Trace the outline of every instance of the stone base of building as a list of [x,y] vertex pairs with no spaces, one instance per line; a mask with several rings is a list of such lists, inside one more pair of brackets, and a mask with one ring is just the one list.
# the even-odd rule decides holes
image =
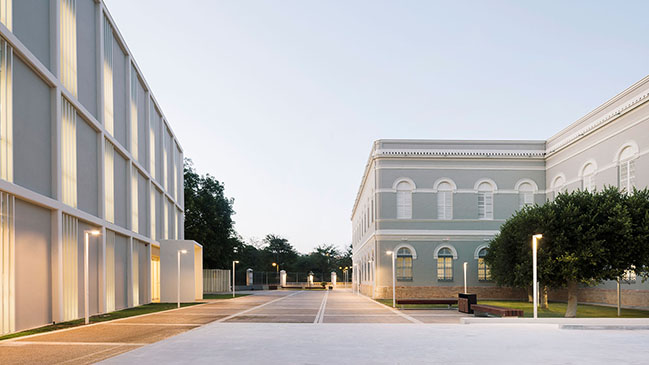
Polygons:
[[[396,289],[396,298],[412,299],[419,298],[457,298],[458,293],[464,292],[464,286],[424,286],[420,287],[408,286],[398,286]],[[492,286],[494,287],[467,287],[469,293],[477,294],[478,299],[505,300],[527,300],[527,294],[525,290],[512,288]],[[375,299],[387,299],[392,298],[392,286],[376,286]],[[361,293],[371,296],[372,290],[372,286],[366,285],[361,285]]]
[[[617,303],[617,289],[610,289],[592,288],[582,288],[578,289],[577,299],[579,303],[590,303],[616,305]],[[629,307],[649,307],[649,290],[623,289],[621,293],[621,305]],[[548,299],[551,301],[567,301],[567,289],[556,289],[548,291]]]

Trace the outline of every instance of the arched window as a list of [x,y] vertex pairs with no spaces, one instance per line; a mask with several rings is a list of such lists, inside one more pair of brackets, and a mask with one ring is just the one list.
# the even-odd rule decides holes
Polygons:
[[478,280],[482,281],[486,281],[491,280],[490,270],[488,265],[486,263],[484,257],[486,256],[487,252],[487,248],[483,248],[479,251],[478,256]]
[[555,199],[559,193],[563,192],[564,191],[565,183],[565,179],[563,175],[560,175],[556,177],[555,178],[552,185],[553,200],[554,199]]
[[437,197],[438,219],[445,220],[451,220],[453,217],[453,186],[448,182],[445,181],[440,183],[437,187],[438,192]]
[[478,187],[478,219],[493,219],[493,213],[494,209],[493,204],[493,194],[494,188],[492,184],[488,182],[482,182]]
[[621,151],[619,155],[618,166],[618,186],[621,191],[631,192],[634,186],[635,182],[635,152],[632,146],[627,146]]
[[535,192],[534,186],[528,182],[524,182],[520,184],[518,189],[519,193],[519,204],[520,208],[530,205],[534,205],[534,190]]
[[453,253],[449,248],[445,247],[440,249],[438,253],[437,264],[437,274],[438,280],[443,281],[453,281]]
[[582,189],[588,191],[593,192],[595,189],[595,173],[596,169],[594,163],[587,163],[584,167],[582,171]]
[[397,192],[397,219],[412,219],[412,186],[408,181],[403,181],[398,184],[396,188]]
[[413,261],[412,253],[410,249],[405,247],[401,247],[397,252],[396,265],[396,279],[400,281],[412,281],[412,259]]

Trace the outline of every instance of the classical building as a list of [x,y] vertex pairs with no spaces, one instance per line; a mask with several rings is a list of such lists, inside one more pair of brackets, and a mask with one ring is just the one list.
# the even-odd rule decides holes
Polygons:
[[[183,238],[183,151],[126,44],[101,0],[66,0],[44,1],[0,0],[0,334],[83,317],[86,303],[84,292],[84,257],[88,260],[88,307],[91,315],[155,301],[160,298],[160,239],[179,240]],[[84,248],[85,232],[89,236],[88,249]]]
[[[633,187],[649,187],[649,76],[545,141],[378,140],[373,144],[352,213],[354,280],[363,294],[380,298],[391,297],[392,281],[391,252],[395,253],[397,297],[454,297],[463,290],[464,278],[463,267],[466,262],[468,289],[483,298],[514,298],[527,296],[523,291],[497,287],[490,280],[489,269],[483,259],[488,243],[508,217],[525,205],[545,202],[559,192],[580,189],[595,189],[610,185],[629,191]],[[632,274],[623,286],[623,304],[645,306],[649,303],[649,286],[633,279]],[[616,283],[605,283],[594,288],[581,288],[580,301],[615,303]],[[560,299],[566,294],[555,290],[550,298]]]

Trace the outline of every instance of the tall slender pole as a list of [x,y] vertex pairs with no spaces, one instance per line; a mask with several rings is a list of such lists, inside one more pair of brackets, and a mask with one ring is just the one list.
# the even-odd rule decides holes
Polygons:
[[84,312],[85,324],[89,324],[89,307],[88,303],[89,301],[89,289],[88,285],[89,279],[88,280],[89,262],[89,232],[84,232]]
[[620,277],[618,277],[617,280],[617,316],[620,317],[621,315],[621,294]]
[[533,318],[536,319],[538,318],[538,298],[537,265],[537,240],[543,236],[539,235],[534,235],[533,238]]
[[232,296],[234,299],[235,295],[235,261],[233,261],[232,266]]
[[466,262],[463,263],[464,281],[464,294],[467,294],[467,267],[468,263]]
[[391,252],[392,270],[392,290],[393,308],[397,307],[396,306],[396,278],[395,261],[395,257],[394,252]]
[[180,249],[177,253],[177,308],[180,308],[180,283],[181,279],[180,266],[180,258],[181,252]]

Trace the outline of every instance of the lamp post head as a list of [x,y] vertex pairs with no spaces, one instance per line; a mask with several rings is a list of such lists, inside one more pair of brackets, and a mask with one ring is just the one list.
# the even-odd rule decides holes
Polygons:
[[393,251],[386,251],[387,256],[388,255],[392,255],[393,253]]
[[543,235],[541,234],[537,234],[533,235],[534,238],[538,240],[538,239],[542,239]]
[[186,254],[187,252],[187,250],[180,250],[178,251],[182,254]]
[[236,260],[232,262],[235,264],[238,264],[239,262],[240,261]]
[[87,230],[84,232],[93,236],[97,236],[101,234],[102,233],[98,230]]
[[273,262],[272,265],[273,267],[277,266],[277,263]]
[[341,271],[343,269],[341,265],[339,268]]

